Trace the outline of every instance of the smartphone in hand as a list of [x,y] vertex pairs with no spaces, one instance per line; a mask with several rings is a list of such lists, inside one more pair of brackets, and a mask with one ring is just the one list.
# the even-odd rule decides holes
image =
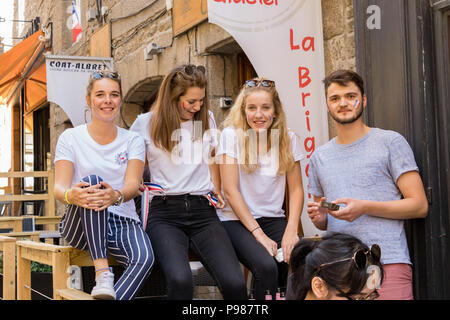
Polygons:
[[329,210],[334,211],[338,211],[340,207],[339,205],[333,203],[322,201],[321,206],[321,207],[326,208]]

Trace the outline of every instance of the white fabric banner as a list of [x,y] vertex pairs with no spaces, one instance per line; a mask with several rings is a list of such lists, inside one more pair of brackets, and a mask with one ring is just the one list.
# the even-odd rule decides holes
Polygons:
[[305,191],[305,203],[301,221],[305,235],[310,237],[324,234],[311,223],[306,211],[306,204],[310,195],[307,193],[309,159],[315,148],[329,140],[328,125],[326,103],[322,81],[325,75],[321,1],[315,0],[208,0],[208,12],[209,22],[216,24],[229,32],[245,52],[259,76],[275,81],[287,116],[288,126],[301,137],[308,158],[301,163],[302,167],[303,184]]
[[74,56],[56,56],[46,55],[46,62],[47,88],[47,100],[59,105],[65,112],[74,126],[85,123],[86,95],[86,89],[90,74],[96,70],[101,70],[108,69],[113,70],[113,58],[107,58],[84,57]]

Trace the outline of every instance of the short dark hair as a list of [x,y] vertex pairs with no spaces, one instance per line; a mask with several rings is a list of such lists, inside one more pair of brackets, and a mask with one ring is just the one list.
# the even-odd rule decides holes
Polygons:
[[346,86],[351,82],[355,83],[356,86],[360,89],[361,93],[363,96],[365,92],[364,87],[364,82],[361,76],[357,73],[353,71],[349,70],[336,70],[326,77],[323,81],[325,88],[325,92],[327,96],[327,91],[329,86],[334,83],[336,83],[342,86]]

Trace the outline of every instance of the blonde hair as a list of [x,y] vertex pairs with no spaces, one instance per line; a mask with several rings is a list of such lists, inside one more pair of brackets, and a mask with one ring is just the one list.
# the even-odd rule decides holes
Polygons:
[[[259,165],[253,161],[254,157],[250,151],[250,138],[248,133],[251,128],[247,121],[245,110],[247,97],[253,93],[260,91],[268,92],[271,96],[275,111],[273,122],[267,132],[268,152],[271,147],[270,138],[273,134],[272,130],[278,130],[279,137],[278,152],[278,168],[277,173],[280,175],[284,174],[292,169],[295,163],[291,150],[290,141],[287,127],[286,118],[279,95],[275,87],[267,87],[260,86],[256,87],[244,87],[240,92],[235,102],[223,124],[224,128],[229,127],[233,127],[236,131],[238,139],[240,157],[241,159],[240,164],[246,173],[251,173],[258,169]],[[260,78],[253,79],[260,81]]]
[[150,136],[154,144],[158,147],[170,153],[175,146],[176,142],[172,140],[172,135],[176,130],[181,128],[181,118],[178,103],[180,96],[185,95],[188,89],[194,87],[205,89],[205,97],[202,107],[194,116],[193,121],[201,121],[202,128],[201,133],[195,131],[194,136],[195,139],[202,138],[205,131],[209,130],[209,109],[206,89],[207,83],[204,67],[192,65],[181,65],[171,71],[162,81],[153,109],[153,115],[151,119],[150,132]]

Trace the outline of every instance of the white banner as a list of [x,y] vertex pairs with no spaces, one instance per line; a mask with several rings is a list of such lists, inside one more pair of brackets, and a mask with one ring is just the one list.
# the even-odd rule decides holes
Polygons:
[[209,22],[216,24],[231,34],[245,52],[259,76],[275,81],[287,116],[288,126],[301,137],[307,157],[302,163],[303,184],[305,191],[305,204],[301,220],[305,236],[314,236],[323,234],[311,222],[306,212],[306,203],[310,196],[307,191],[309,159],[315,148],[329,140],[328,125],[325,96],[322,81],[325,75],[321,1],[315,0],[208,0],[208,10]]
[[90,74],[96,70],[101,70],[108,69],[113,70],[113,58],[107,58],[84,57],[74,56],[56,56],[46,55],[46,62],[47,88],[47,100],[59,105],[65,112],[74,126],[85,123],[85,109],[87,108],[86,99],[86,89]]

